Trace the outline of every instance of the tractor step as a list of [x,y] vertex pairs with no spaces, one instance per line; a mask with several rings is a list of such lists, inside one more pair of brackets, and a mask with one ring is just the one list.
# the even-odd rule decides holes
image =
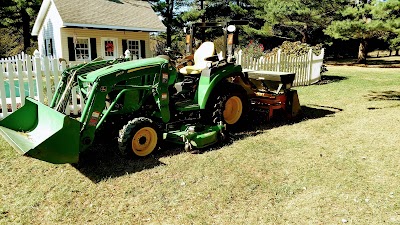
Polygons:
[[176,110],[181,111],[191,111],[200,109],[200,108],[199,104],[195,103],[194,104],[192,100],[185,100],[187,101],[182,101],[175,103]]

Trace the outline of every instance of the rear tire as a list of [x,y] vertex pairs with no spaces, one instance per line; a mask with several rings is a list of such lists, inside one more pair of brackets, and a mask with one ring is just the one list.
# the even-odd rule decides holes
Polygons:
[[206,110],[208,112],[212,112],[211,119],[212,123],[216,124],[221,121],[226,125],[228,130],[232,130],[239,129],[243,124],[247,115],[248,111],[248,100],[246,92],[243,88],[237,85],[229,84],[231,85],[226,85],[212,95],[209,100],[210,102]]
[[123,156],[128,157],[138,156],[142,157],[146,156],[150,154],[155,150],[157,150],[162,139],[161,137],[161,133],[156,125],[152,120],[144,117],[140,117],[132,120],[127,123],[120,131],[118,139],[118,145],[120,152]]

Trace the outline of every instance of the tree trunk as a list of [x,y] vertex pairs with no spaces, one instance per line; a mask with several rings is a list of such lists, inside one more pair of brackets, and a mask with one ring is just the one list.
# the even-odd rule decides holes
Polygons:
[[301,32],[302,37],[302,41],[300,42],[304,43],[307,43],[309,41],[308,32],[307,34],[308,27],[309,26],[305,25],[304,24],[303,29]]
[[[205,42],[205,29],[201,29],[201,41],[202,43]],[[200,9],[203,10],[204,10],[204,1],[202,0],[200,0]],[[201,20],[203,23],[207,21],[205,19],[205,15],[204,13],[201,17]]]
[[29,17],[28,13],[27,13],[25,8],[22,8],[20,12],[21,14],[22,23],[23,35],[23,43],[24,41],[23,51],[26,52],[28,48],[29,48],[31,43],[31,39],[30,26],[29,26],[31,18]]
[[300,42],[305,43],[307,43],[308,39],[308,37],[306,33],[302,33],[302,41]]
[[395,56],[399,56],[399,49],[396,49],[396,51]]
[[367,41],[364,39],[362,39],[360,43],[359,48],[357,63],[364,63],[364,64],[366,63],[367,51]]
[[172,27],[171,27],[173,16],[174,0],[168,0],[166,1],[167,7],[167,16],[166,14],[167,20],[167,32],[166,43],[167,47],[172,47]]

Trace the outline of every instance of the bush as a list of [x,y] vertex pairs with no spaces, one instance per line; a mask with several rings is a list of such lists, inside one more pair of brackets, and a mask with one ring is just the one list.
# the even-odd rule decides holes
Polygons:
[[264,46],[256,41],[251,40],[249,44],[243,49],[243,52],[244,54],[257,59],[265,55],[264,48]]

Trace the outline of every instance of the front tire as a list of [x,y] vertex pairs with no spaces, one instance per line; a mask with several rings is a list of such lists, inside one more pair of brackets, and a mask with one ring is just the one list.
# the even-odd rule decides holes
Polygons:
[[157,150],[161,141],[161,136],[158,128],[151,119],[143,117],[139,117],[132,120],[127,123],[120,131],[118,139],[118,145],[120,152],[123,156],[129,157],[138,156],[142,157],[146,156],[150,154],[155,150]]

